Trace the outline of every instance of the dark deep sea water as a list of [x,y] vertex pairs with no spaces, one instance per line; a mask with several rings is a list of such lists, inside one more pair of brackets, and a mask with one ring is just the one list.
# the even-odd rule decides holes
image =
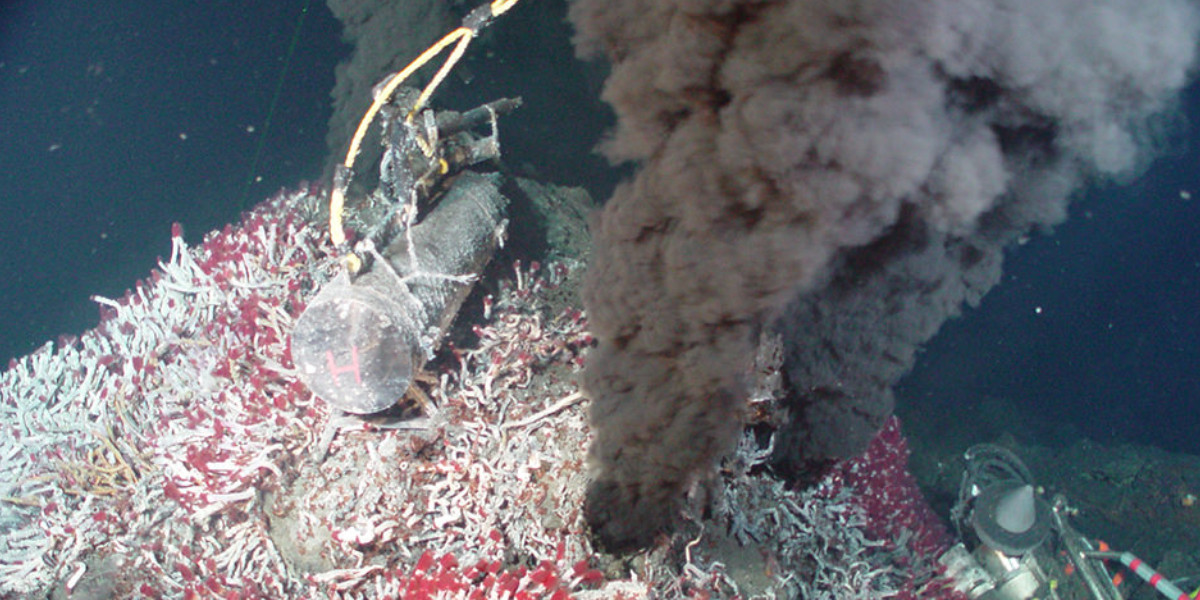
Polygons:
[[[190,3],[167,0],[105,4],[25,0],[0,4],[0,227],[0,364],[64,333],[77,333],[94,325],[98,312],[89,294],[118,297],[168,252],[171,222],[183,223],[189,243],[237,218],[239,211],[278,190],[321,175],[334,66],[350,52],[339,40],[340,26],[320,1]],[[1125,185],[1093,187],[1074,203],[1071,219],[1049,236],[1036,236],[1009,256],[1003,282],[975,309],[944,326],[897,394],[904,405],[968,405],[986,397],[1002,397],[1020,406],[1030,418],[1075,426],[1080,433],[1102,440],[1129,440],[1200,453],[1200,439],[1190,427],[1200,411],[1200,254],[1200,181],[1197,177],[1200,92],[1194,85],[1184,102],[1191,121],[1187,135],[1141,177]],[[600,161],[587,153],[599,131],[562,126],[590,122],[587,115],[572,115],[596,89],[536,89],[556,62],[546,57],[571,53],[566,35],[522,28],[519,9],[489,38],[495,57],[467,59],[475,80],[467,105],[503,95],[525,94],[527,107],[502,129],[507,152],[534,161],[547,179],[579,185],[598,176]],[[269,132],[264,125],[289,51],[290,63]],[[305,5],[309,7],[295,48],[291,41]],[[546,117],[553,108],[561,110],[557,122]]]
[[[334,68],[350,49],[339,41],[340,25],[320,1],[245,2],[226,0],[198,3],[173,0],[105,3],[58,0],[22,0],[0,3],[0,199],[5,216],[0,222],[0,361],[25,354],[62,333],[78,333],[95,325],[99,313],[89,294],[118,297],[170,250],[171,222],[182,222],[189,243],[237,218],[244,202],[247,208],[281,188],[319,177],[326,150],[325,140]],[[291,60],[269,131],[264,126],[286,60]],[[310,5],[297,44],[291,44],[305,4]]]

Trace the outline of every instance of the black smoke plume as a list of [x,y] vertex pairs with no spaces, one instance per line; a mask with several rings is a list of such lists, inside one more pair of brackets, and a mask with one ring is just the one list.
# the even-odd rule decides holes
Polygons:
[[1198,30],[1197,5],[1185,0],[577,0],[570,8],[581,56],[607,58],[612,69],[603,93],[619,120],[603,150],[612,161],[635,161],[638,174],[618,188],[595,222],[595,254],[584,298],[599,345],[585,372],[596,438],[589,455],[596,470],[585,511],[600,543],[614,551],[644,546],[670,526],[683,492],[729,448],[739,428],[754,340],[764,326],[784,332],[792,424],[781,433],[777,466],[798,474],[860,450],[892,408],[891,386],[913,363],[915,350],[966,304],[973,304],[999,281],[1003,249],[1031,230],[1050,227],[1064,219],[1069,196],[1087,182],[1129,176],[1145,165],[1193,65]]

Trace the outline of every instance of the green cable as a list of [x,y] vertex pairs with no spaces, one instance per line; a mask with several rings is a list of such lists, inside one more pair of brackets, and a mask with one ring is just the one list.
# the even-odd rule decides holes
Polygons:
[[247,209],[246,202],[249,195],[251,186],[255,183],[257,171],[271,126],[274,113],[277,107],[288,70],[298,42],[304,21],[307,15],[311,0],[306,0],[296,24],[283,67],[280,73],[268,111],[251,164],[249,175],[246,180],[239,202],[239,209],[243,211]]

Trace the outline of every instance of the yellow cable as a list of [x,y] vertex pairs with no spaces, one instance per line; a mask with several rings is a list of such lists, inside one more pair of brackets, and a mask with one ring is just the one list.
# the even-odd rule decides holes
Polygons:
[[[386,85],[375,97],[371,105],[360,121],[342,165],[347,169],[351,169],[360,149],[361,143],[370,124],[378,112],[399,86],[403,82],[439,52],[457,38],[463,38],[464,27],[451,32],[426,50],[402,70],[392,76]],[[345,186],[335,184],[331,192],[330,203],[330,237],[335,247],[343,245],[346,241],[342,216],[345,200]],[[354,274],[361,266],[361,259],[353,253],[348,253],[346,267]]]
[[493,17],[502,14],[518,3],[519,0],[493,0],[490,6]]
[[463,34],[458,41],[458,43],[445,62],[421,93],[405,119],[411,124],[414,115],[420,111],[428,99],[465,52],[473,36],[473,32],[466,28],[460,28],[450,35],[462,32]]
[[464,35],[469,36],[471,30],[460,28],[449,33],[425,51],[401,71],[393,75],[384,88],[375,97],[372,104],[362,118],[356,131],[344,161],[346,167],[352,167],[358,153],[360,145],[368,127],[382,106],[389,101],[391,96],[399,86],[403,82],[444,48]]
[[[335,181],[330,198],[330,237],[335,246],[342,246],[346,241],[342,217],[345,200],[345,192],[353,165],[368,127],[378,112],[399,86],[415,72],[450,44],[457,43],[446,61],[421,93],[407,117],[409,123],[465,52],[467,47],[479,30],[463,26],[452,31],[431,46],[399,72],[395,73],[375,97],[372,103],[360,121],[342,164],[346,171],[345,181],[340,185]],[[521,0],[492,0],[489,7],[492,17],[499,16],[517,4]],[[347,258],[347,268],[355,273],[361,265],[361,260],[351,252]]]

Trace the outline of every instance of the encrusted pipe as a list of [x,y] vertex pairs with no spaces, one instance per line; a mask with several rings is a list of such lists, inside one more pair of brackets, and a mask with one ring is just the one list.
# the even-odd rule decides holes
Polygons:
[[339,409],[353,414],[368,414],[388,409],[404,395],[413,377],[429,358],[470,290],[470,286],[494,252],[502,233],[507,199],[499,192],[500,176],[465,171],[456,178],[430,214],[396,239],[352,281],[345,272],[320,291],[297,321],[292,335],[292,356],[302,381],[320,398]]

